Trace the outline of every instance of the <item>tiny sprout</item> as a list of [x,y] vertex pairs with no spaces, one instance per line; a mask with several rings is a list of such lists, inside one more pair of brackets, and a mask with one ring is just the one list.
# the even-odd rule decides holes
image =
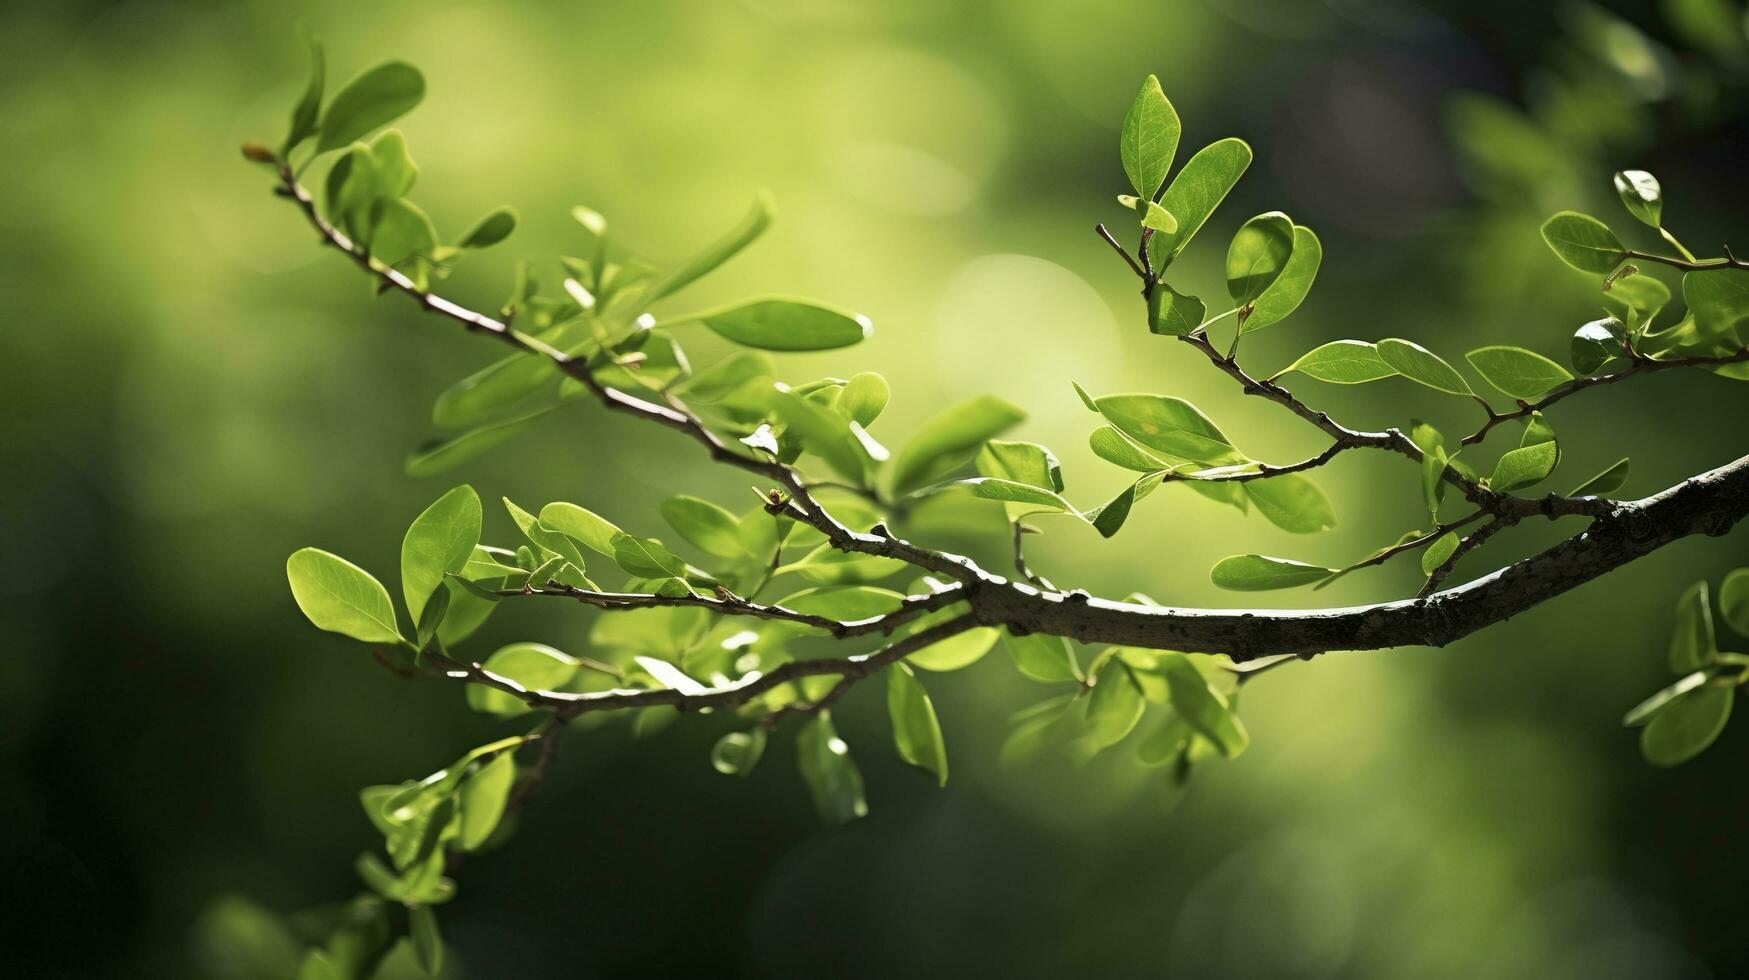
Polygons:
[[246,159],[256,162],[268,164],[278,164],[278,159],[271,149],[261,142],[252,140],[242,144],[242,153]]

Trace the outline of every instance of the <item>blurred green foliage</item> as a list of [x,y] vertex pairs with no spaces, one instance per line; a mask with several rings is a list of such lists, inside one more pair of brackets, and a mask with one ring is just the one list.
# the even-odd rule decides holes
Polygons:
[[[0,658],[0,867],[9,905],[0,934],[22,976],[258,975],[249,963],[323,933],[343,908],[269,920],[356,890],[346,859],[371,838],[355,789],[431,770],[501,733],[445,686],[403,683],[305,624],[284,588],[283,556],[310,543],[393,569],[400,527],[447,485],[404,477],[400,459],[428,433],[430,398],[497,352],[367,290],[291,222],[234,148],[279,133],[304,76],[297,17],[326,37],[335,66],[402,57],[427,69],[426,103],[404,122],[436,224],[453,237],[503,201],[523,216],[516,235],[446,287],[487,309],[501,301],[513,260],[576,247],[576,204],[607,214],[643,253],[671,261],[694,252],[769,187],[779,216],[759,246],[699,287],[702,302],[775,288],[841,299],[880,324],[874,339],[849,351],[786,355],[802,374],[882,370],[896,394],[884,427],[911,433],[948,400],[987,391],[1031,410],[1022,436],[1057,447],[1077,498],[1108,499],[1125,479],[1083,447],[1088,420],[1065,375],[1099,391],[1156,391],[1194,399],[1260,458],[1298,459],[1321,447],[1313,431],[1284,424],[1147,327],[1127,272],[1088,232],[1126,180],[1112,147],[1137,79],[1156,72],[1190,125],[1187,147],[1236,132],[1259,150],[1248,180],[1209,224],[1223,242],[1246,216],[1278,204],[1320,231],[1324,272],[1293,322],[1246,341],[1249,356],[1274,367],[1327,339],[1410,335],[1448,353],[1505,342],[1565,360],[1566,337],[1598,313],[1594,292],[1548,253],[1537,228],[1554,210],[1615,211],[1608,174],[1645,168],[1665,182],[1664,221],[1709,246],[1742,228],[1748,51],[1739,4],[1561,5],[1348,2],[1118,3],[731,2],[226,5],[143,1],[17,6],[0,14],[0,131],[11,153],[0,195],[10,328],[0,332],[7,654]],[[710,724],[681,725],[640,741],[618,728],[579,738],[511,847],[469,868],[445,927],[451,976],[750,975],[1638,976],[1736,974],[1749,965],[1732,886],[1749,864],[1735,845],[1742,726],[1683,770],[1644,768],[1617,723],[1624,705],[1665,681],[1671,595],[1740,563],[1741,530],[1719,543],[1686,543],[1444,652],[1330,658],[1287,668],[1245,693],[1252,749],[1181,797],[1156,770],[999,757],[1023,683],[993,662],[934,684],[956,780],[947,792],[885,752],[859,756],[878,806],[849,828],[821,831],[786,762],[737,781],[709,779]],[[482,491],[597,505],[628,527],[660,527],[656,501],[678,490],[727,504],[747,491],[676,441],[578,405],[462,471]],[[1241,538],[1266,552],[1295,539],[1179,488],[1143,500],[1122,539],[1064,528],[1028,553],[1044,574],[1108,595],[1140,590],[1173,604],[1222,604],[1206,570]],[[1632,450],[1634,494],[1738,455],[1733,384],[1664,374],[1560,407],[1564,454],[1587,473]],[[1324,544],[1334,565],[1419,519],[1414,468],[1357,459],[1327,472],[1342,523]],[[1397,423],[1408,398],[1441,424],[1442,397],[1390,381],[1328,392],[1330,407],[1367,425]],[[560,608],[520,611],[486,629],[580,646],[590,616]],[[1356,602],[1416,580],[1402,568],[1354,575],[1303,602]],[[850,743],[886,726],[878,685],[833,717]],[[1192,247],[1176,269],[1206,296],[1222,288],[1221,250]],[[983,505],[918,528],[942,548]],[[1546,529],[1524,528],[1508,544],[1533,548]]]

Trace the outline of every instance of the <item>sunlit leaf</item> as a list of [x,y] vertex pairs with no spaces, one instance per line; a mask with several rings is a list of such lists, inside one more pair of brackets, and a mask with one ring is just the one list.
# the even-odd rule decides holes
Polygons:
[[1459,539],[1455,533],[1449,531],[1442,534],[1430,544],[1422,554],[1421,563],[1423,574],[1430,575],[1447,561],[1455,551],[1459,543]]
[[1411,380],[1440,391],[1458,395],[1472,395],[1473,391],[1461,375],[1445,361],[1418,344],[1406,340],[1391,338],[1377,342],[1376,349],[1381,359],[1398,373]]
[[[650,303],[674,293],[718,268],[759,237],[769,225],[773,214],[773,204],[769,194],[762,191],[756,197],[750,209],[737,224],[722,236],[651,287],[648,297]],[[768,345],[754,343],[747,346],[763,347]],[[856,343],[860,336],[847,342]],[[785,347],[772,349],[797,349]]]
[[1116,394],[1095,399],[1097,410],[1120,432],[1145,448],[1210,465],[1227,465],[1246,461],[1220,430],[1192,404],[1180,398],[1145,394]]
[[1397,371],[1381,358],[1375,344],[1356,340],[1339,340],[1324,344],[1303,355],[1286,368],[1276,374],[1276,378],[1295,371],[1320,381],[1341,384],[1358,384],[1395,376]]
[[[489,656],[482,665],[488,672],[511,680],[531,691],[563,689],[577,674],[581,662],[555,649],[540,643],[522,642],[501,647]],[[503,718],[526,714],[530,709],[524,701],[506,692],[478,684],[467,686],[466,701],[471,709]]]
[[812,301],[781,298],[764,298],[678,318],[675,322],[698,321],[724,338],[747,347],[777,351],[813,351],[841,348],[859,343],[873,332],[869,318]]
[[1541,482],[1551,474],[1558,460],[1558,445],[1550,441],[1514,449],[1502,455],[1488,481],[1489,488],[1497,492],[1504,492],[1528,488]]
[[907,665],[899,663],[887,669],[887,706],[897,751],[902,759],[935,775],[940,785],[945,786],[948,778],[948,765],[943,738],[933,705],[924,687]]
[[1009,653],[1018,671],[1027,678],[1044,683],[1078,682],[1083,676],[1068,641],[1061,637],[1035,633],[1019,635],[1010,630],[1002,634],[1001,641]]
[[1662,194],[1660,184],[1652,174],[1638,169],[1616,172],[1613,177],[1614,187],[1624,206],[1633,216],[1649,227],[1659,228],[1661,224]]
[[1296,587],[1314,583],[1334,574],[1336,570],[1288,559],[1249,554],[1227,557],[1211,568],[1210,579],[1217,587],[1234,591],[1265,591]]
[[403,62],[388,62],[369,69],[355,78],[337,93],[321,117],[318,151],[326,151],[350,144],[409,111],[422,100],[425,89],[423,77],[417,69]]
[[396,642],[401,639],[391,598],[380,582],[356,565],[330,553],[313,548],[304,548],[294,553],[287,561],[287,576],[296,602],[307,618],[320,629],[343,634],[363,642]]
[[493,210],[479,220],[461,239],[458,244],[460,248],[475,249],[484,248],[501,242],[513,232],[518,222],[517,212],[512,208],[505,206]]
[[1512,346],[1489,346],[1470,351],[1465,357],[1487,382],[1503,393],[1515,398],[1524,399],[1535,398],[1564,383],[1573,380],[1573,375],[1554,361],[1532,351]]
[[516,767],[512,752],[505,751],[498,754],[467,778],[457,792],[461,808],[457,845],[463,850],[475,850],[484,845],[502,819],[516,775]]
[[1588,375],[1600,370],[1610,359],[1625,356],[1626,327],[1620,319],[1612,316],[1588,322],[1576,330],[1570,343],[1570,360],[1575,370],[1582,374]]
[[1624,457],[1600,473],[1581,484],[1567,495],[1572,497],[1587,496],[1609,497],[1624,485],[1629,472],[1630,460]]
[[1561,260],[1578,271],[1607,276],[1625,257],[1625,248],[1613,232],[1602,222],[1591,216],[1571,211],[1562,211],[1549,218],[1541,228],[1544,240]]
[[1087,737],[1095,748],[1104,748],[1119,742],[1133,730],[1145,711],[1146,701],[1141,688],[1130,668],[1120,657],[1112,656],[1106,659],[1096,676],[1086,709]]
[[1308,227],[1297,225],[1293,229],[1292,253],[1280,275],[1254,302],[1252,312],[1241,326],[1242,331],[1248,333],[1281,321],[1297,309],[1312,288],[1322,260],[1322,246],[1317,236]]
[[311,62],[310,78],[298,102],[292,110],[288,133],[279,155],[284,156],[316,132],[318,123],[325,82],[325,52],[320,39],[312,35],[309,39]]
[[1156,76],[1148,75],[1125,118],[1120,136],[1120,153],[1123,167],[1131,184],[1141,199],[1152,199],[1164,181],[1175,155],[1181,131],[1181,123],[1174,109],[1164,94]]
[[1235,758],[1249,745],[1249,734],[1233,710],[1227,697],[1212,688],[1207,677],[1184,655],[1170,654],[1160,658],[1159,664],[1169,684],[1171,704],[1178,714],[1200,735],[1212,742],[1224,757]]
[[432,504],[412,522],[402,542],[400,564],[404,598],[412,621],[419,623],[426,603],[443,583],[446,573],[461,572],[478,543],[482,521],[482,505],[473,487],[464,484],[449,491]]
[[1173,179],[1160,202],[1178,221],[1178,230],[1171,233],[1156,233],[1148,249],[1157,269],[1162,269],[1179,255],[1236,183],[1252,161],[1252,150],[1243,140],[1227,138],[1209,145],[1192,156]]
[[1196,297],[1180,293],[1168,284],[1162,282],[1156,284],[1149,297],[1149,320],[1151,333],[1170,336],[1187,336],[1201,326],[1206,316],[1206,305]]
[[1299,534],[1314,533],[1336,526],[1336,515],[1331,501],[1314,480],[1302,473],[1291,473],[1262,479],[1245,481],[1241,484],[1250,500],[1269,521],[1284,530]]
[[979,396],[951,407],[928,421],[897,455],[892,468],[891,483],[894,493],[904,493],[917,488],[962,462],[979,448],[982,443],[1001,434],[1024,419],[1025,414],[1001,398]]
[[1295,240],[1294,225],[1285,213],[1276,211],[1255,216],[1244,223],[1236,233],[1229,246],[1226,259],[1226,276],[1229,293],[1236,306],[1244,306],[1253,302],[1281,277],[1294,250]]
[[739,520],[727,510],[711,502],[687,495],[677,495],[664,501],[659,508],[663,518],[684,539],[708,553],[721,558],[743,558],[748,556],[741,543],[739,533]]

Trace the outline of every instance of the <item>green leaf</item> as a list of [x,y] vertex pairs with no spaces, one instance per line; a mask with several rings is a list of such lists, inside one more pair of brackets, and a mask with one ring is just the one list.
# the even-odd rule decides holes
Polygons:
[[1683,296],[1698,329],[1703,336],[1710,337],[1726,334],[1749,320],[1749,269],[1711,269],[1704,271],[1685,273],[1682,282]]
[[1119,656],[1109,656],[1098,672],[1086,708],[1087,738],[1095,749],[1102,749],[1117,743],[1133,730],[1144,713],[1146,702],[1142,689],[1131,669]]
[[396,618],[389,595],[379,581],[357,566],[330,553],[313,548],[304,548],[294,553],[287,561],[287,575],[296,603],[308,619],[320,629],[343,634],[366,643],[401,641]]
[[1018,671],[1027,678],[1044,683],[1079,682],[1082,678],[1082,673],[1067,640],[1061,637],[1035,633],[1018,635],[1010,631],[1003,632],[1001,639]]
[[1576,330],[1570,343],[1570,360],[1575,370],[1582,374],[1588,375],[1597,371],[1611,359],[1625,356],[1626,327],[1619,318],[1612,316],[1586,323]]
[[1303,355],[1274,376],[1278,378],[1289,373],[1298,372],[1317,380],[1340,384],[1358,384],[1395,376],[1397,372],[1380,357],[1375,344],[1357,340],[1339,340],[1324,344]]
[[825,588],[811,588],[784,598],[777,604],[794,611],[848,622],[870,619],[892,612],[902,604],[904,596],[889,589],[867,586],[845,586]]
[[1322,249],[1320,240],[1308,227],[1296,225],[1293,229],[1293,242],[1291,255],[1280,275],[1256,300],[1251,313],[1241,325],[1242,332],[1249,333],[1280,321],[1296,310],[1308,294],[1314,282],[1322,260]]
[[378,196],[394,198],[403,197],[411,191],[416,182],[419,172],[411,157],[407,147],[404,133],[398,129],[391,129],[382,133],[370,143],[370,152],[375,164],[376,192]]
[[401,548],[400,565],[404,597],[411,619],[418,624],[426,603],[443,583],[445,574],[462,571],[478,542],[482,523],[482,507],[479,497],[472,487],[465,484],[449,490],[415,519],[406,533]]
[[1149,253],[1153,258],[1156,269],[1163,269],[1179,255],[1236,183],[1252,161],[1252,150],[1243,140],[1227,138],[1209,145],[1192,156],[1174,178],[1160,202],[1178,220],[1178,230],[1171,233],[1157,233],[1150,242]]
[[1609,497],[1624,484],[1629,472],[1630,460],[1624,457],[1600,473],[1581,484],[1567,495],[1572,497],[1587,496]]
[[1181,123],[1173,107],[1164,94],[1156,76],[1148,75],[1125,117],[1120,137],[1120,154],[1125,174],[1141,199],[1152,199],[1164,182],[1176,152],[1181,132]]
[[476,249],[488,247],[504,240],[513,232],[518,222],[517,211],[507,206],[502,206],[488,213],[469,231],[460,240],[459,247],[467,249]]
[[1739,568],[1727,574],[1720,585],[1719,600],[1721,613],[1728,626],[1740,635],[1749,636],[1749,568]]
[[321,117],[318,152],[325,152],[349,144],[410,111],[423,99],[425,87],[422,75],[416,68],[403,62],[388,62],[369,69],[351,81],[334,98]]
[[1161,486],[1161,475],[1156,473],[1143,476],[1120,492],[1108,503],[1084,513],[1083,517],[1105,538],[1112,538],[1125,523],[1135,503]]
[[933,705],[925,689],[905,663],[897,663],[887,670],[887,706],[897,750],[902,759],[935,775],[940,785],[947,785],[948,765],[943,738]]
[[1236,306],[1244,307],[1257,299],[1283,274],[1294,248],[1294,225],[1285,213],[1275,211],[1255,216],[1242,225],[1231,241],[1226,260],[1226,275],[1229,292]]
[[291,114],[289,130],[280,152],[282,158],[316,132],[325,82],[325,52],[320,39],[312,35],[309,39],[311,59],[311,74],[305,89]]
[[1170,233],[1177,230],[1177,222],[1170,212],[1156,202],[1148,201],[1141,222],[1143,227],[1154,231]]
[[665,500],[660,507],[661,515],[681,537],[711,555],[723,558],[746,558],[747,553],[740,540],[739,520],[727,510],[711,502],[687,495],[678,495]]
[[1158,660],[1169,686],[1169,698],[1174,709],[1197,733],[1210,741],[1227,758],[1236,758],[1249,744],[1248,733],[1226,697],[1211,687],[1208,678],[1186,656],[1179,654],[1166,654]]
[[1336,517],[1332,503],[1315,481],[1302,473],[1291,473],[1262,479],[1246,481],[1241,484],[1250,500],[1267,519],[1281,529],[1298,534],[1314,533],[1336,526]]
[[861,372],[848,379],[835,396],[833,406],[838,413],[866,428],[879,418],[890,398],[890,387],[883,376],[874,372]]
[[1028,442],[991,440],[980,449],[975,460],[975,468],[982,475],[1058,492],[1065,488],[1058,460],[1050,450],[1041,445]]
[[958,481],[956,485],[968,487],[976,497],[1070,513],[1078,513],[1065,499],[1053,492],[1028,484],[988,477],[979,477]]
[[1421,485],[1425,502],[1433,519],[1437,522],[1437,516],[1444,489],[1443,475],[1449,464],[1443,436],[1431,425],[1416,421],[1410,427],[1411,440],[1423,454],[1421,473]]
[[504,751],[497,754],[466,779],[457,792],[461,810],[457,846],[464,851],[476,850],[485,844],[502,819],[516,775],[516,767],[512,752]]
[[757,727],[745,732],[731,732],[724,735],[714,744],[711,754],[711,764],[718,773],[746,778],[750,775],[762,756],[768,739],[766,730],[762,727]]
[[1735,692],[1729,688],[1707,686],[1682,697],[1660,710],[1641,732],[1641,752],[1651,764],[1666,767],[1678,765],[1696,756],[1716,740],[1729,719]]
[[1632,215],[1646,225],[1655,229],[1661,227],[1662,194],[1660,184],[1654,176],[1646,171],[1630,170],[1615,173],[1613,179],[1614,187],[1624,206]]
[[614,559],[621,568],[635,576],[647,578],[682,578],[686,571],[686,565],[665,548],[659,540],[652,538],[640,539],[622,532],[613,538]]
[[849,754],[847,745],[839,738],[832,723],[829,711],[821,711],[804,726],[797,737],[798,768],[822,818],[830,824],[842,824],[867,815],[867,806],[861,774]]
[[1145,448],[1208,465],[1229,465],[1247,461],[1216,426],[1191,403],[1174,397],[1145,394],[1119,394],[1100,397],[1094,401],[1098,411],[1120,432]]
[[868,318],[815,302],[774,297],[759,299],[677,318],[673,322],[698,321],[722,337],[747,347],[777,351],[814,351],[841,348],[856,344],[871,334],[872,325]]
[[1520,399],[1533,399],[1564,383],[1573,380],[1573,375],[1557,363],[1535,352],[1512,346],[1488,346],[1471,351],[1465,357],[1487,382],[1506,395]]
[[[977,627],[940,640],[908,656],[906,661],[914,667],[935,672],[950,672],[966,668],[980,660],[994,645],[999,637],[998,631],[991,627]],[[901,634],[908,635],[937,624],[955,615],[951,607],[913,621]]]
[[1672,672],[1684,674],[1700,669],[1715,658],[1717,649],[1715,633],[1710,607],[1707,583],[1703,580],[1694,584],[1679,597],[1676,608],[1676,622],[1669,649],[1669,662]]
[[1524,489],[1540,483],[1551,474],[1558,460],[1558,445],[1551,440],[1514,449],[1502,455],[1488,481],[1489,489],[1500,492]]
[[1562,211],[1549,218],[1541,228],[1543,238],[1561,260],[1578,271],[1602,275],[1612,272],[1625,256],[1625,248],[1606,224],[1591,216],[1571,211]]
[[1103,460],[1136,472],[1147,473],[1156,473],[1170,468],[1172,464],[1150,454],[1127,439],[1111,426],[1102,426],[1090,433],[1089,444],[1093,452]]
[[1025,419],[1025,414],[1007,402],[987,394],[962,402],[937,415],[924,425],[897,456],[892,467],[891,483],[894,494],[903,494],[925,484],[958,465],[984,442],[997,436]]
[[[858,484],[863,483],[876,461],[870,447],[871,440],[866,442],[858,438],[849,420],[802,393],[780,384],[775,386],[767,401],[772,420],[784,423],[784,445],[799,444],[801,448],[823,459],[844,477]],[[874,444],[884,458],[885,448]]]
[[1336,570],[1287,559],[1248,554],[1228,557],[1217,563],[1211,570],[1211,580],[1217,587],[1234,591],[1267,591],[1301,586],[1314,583],[1334,574]]
[[443,945],[435,913],[429,906],[417,905],[408,908],[410,936],[418,963],[426,973],[434,975],[441,971],[443,959]]
[[[501,647],[488,657],[481,666],[489,672],[516,682],[528,691],[549,691],[563,689],[576,675],[581,662],[555,649],[540,643],[522,642]],[[504,718],[525,714],[530,710],[527,704],[511,694],[478,684],[467,686],[466,699],[470,709]]]
[[1376,349],[1381,359],[1399,374],[1422,385],[1452,394],[1467,396],[1474,392],[1460,374],[1445,361],[1419,345],[1407,340],[1390,338],[1377,342]]
[[1651,719],[1655,714],[1681,697],[1703,686],[1710,678],[1709,671],[1697,670],[1655,693],[1638,704],[1625,715],[1622,724],[1627,727],[1639,727]]
[[624,533],[617,526],[592,512],[575,504],[563,502],[552,502],[541,509],[539,516],[540,523],[579,541],[592,550],[612,558],[616,553],[615,538]]
[[429,217],[420,209],[404,198],[382,202],[376,213],[376,219],[370,239],[370,251],[373,256],[405,273],[419,288],[424,288],[428,278],[428,260],[439,244],[437,232]]
[[1624,317],[1633,319],[1641,325],[1649,324],[1671,299],[1670,289],[1662,281],[1649,275],[1621,276],[1604,284],[1603,296],[1606,305]]
[[1150,331],[1155,334],[1180,337],[1187,336],[1201,326],[1206,316],[1206,305],[1196,297],[1180,293],[1164,282],[1157,283],[1148,298]]
[[[773,201],[767,192],[760,190],[749,210],[734,227],[659,281],[651,288],[647,302],[653,302],[677,292],[721,266],[758,238],[769,226],[773,216]],[[862,338],[858,337],[848,342],[853,343]],[[766,346],[761,344],[749,344],[749,346]],[[771,349],[797,349],[784,347]]]
[[1421,567],[1424,575],[1430,576],[1450,558],[1459,544],[1459,537],[1453,532],[1448,531],[1442,534],[1429,545],[1421,556]]
[[543,524],[533,515],[523,509],[507,498],[502,498],[505,509],[523,535],[535,548],[542,564],[553,558],[561,558],[583,571],[586,567],[585,560],[581,552],[570,538],[557,530]]

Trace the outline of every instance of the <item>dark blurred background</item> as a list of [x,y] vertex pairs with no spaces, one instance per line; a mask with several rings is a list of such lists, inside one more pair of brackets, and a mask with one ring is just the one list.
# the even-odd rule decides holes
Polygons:
[[[711,469],[689,445],[581,405],[448,478],[405,478],[400,458],[428,434],[430,398],[497,351],[385,298],[314,240],[235,149],[245,137],[277,138],[305,74],[300,24],[328,41],[332,86],[379,59],[404,57],[427,71],[429,97],[403,124],[423,171],[416,196],[450,235],[499,202],[522,210],[518,235],[446,285],[463,300],[496,306],[517,254],[547,260],[580,242],[570,205],[606,212],[621,240],[659,262],[683,258],[770,187],[781,217],[764,241],[698,290],[701,302],[772,290],[827,298],[872,315],[875,339],[849,351],[784,359],[790,377],[882,370],[896,394],[876,433],[894,445],[950,398],[989,390],[1032,411],[1020,435],[1055,447],[1078,503],[1102,501],[1126,479],[1085,449],[1090,423],[1067,383],[1192,397],[1255,456],[1292,459],[1320,446],[1315,432],[1246,398],[1182,346],[1148,335],[1127,271],[1089,232],[1094,221],[1124,222],[1116,130],[1142,76],[1156,72],[1185,122],[1180,157],[1222,135],[1249,139],[1258,161],[1182,262],[1178,283],[1218,295],[1225,239],[1245,216],[1279,206],[1322,234],[1325,271],[1302,312],[1245,344],[1251,363],[1270,372],[1325,339],[1408,336],[1453,359],[1481,343],[1520,343],[1565,361],[1566,336],[1597,313],[1594,286],[1557,264],[1535,230],[1553,209],[1587,208],[1632,233],[1608,186],[1612,170],[1643,166],[1664,180],[1667,224],[1703,253],[1733,235],[1746,252],[1749,55],[1740,2],[1399,4],[1382,0],[1020,0],[283,3],[11,3],[0,14],[0,274],[7,312],[0,336],[0,613],[0,945],[11,976],[239,976],[231,953],[259,909],[286,914],[355,892],[352,857],[378,842],[355,800],[358,787],[425,774],[497,731],[447,685],[396,681],[347,641],[310,629],[288,596],[282,560],[303,544],[340,551],[391,581],[405,523],[454,481],[531,504],[569,498],[653,534],[660,497],[686,491],[740,507],[745,480]],[[1743,723],[1692,764],[1667,772],[1643,764],[1619,715],[1659,685],[1675,594],[1743,558],[1744,532],[1683,543],[1450,649],[1331,656],[1271,674],[1246,690],[1251,752],[1201,772],[1182,795],[1120,747],[1090,766],[997,764],[1009,713],[1042,697],[997,657],[933,683],[955,771],[945,791],[893,757],[880,697],[854,693],[837,714],[868,781],[872,815],[842,830],[818,826],[782,738],[748,782],[716,777],[706,755],[724,723],[690,718],[642,741],[618,726],[574,737],[510,847],[466,866],[444,920],[454,976],[875,976],[1704,977],[1746,973]],[[1234,604],[1207,583],[1213,560],[1248,550],[1340,563],[1393,540],[1417,519],[1416,472],[1400,461],[1354,455],[1326,471],[1341,527],[1299,539],[1187,493],[1160,492],[1115,542],[1061,528],[1033,545],[1036,566],[1058,581],[1180,604]],[[1740,454],[1741,389],[1715,377],[1665,374],[1573,399],[1556,410],[1569,485],[1630,454],[1636,496]],[[1351,390],[1304,383],[1305,395],[1357,425],[1471,421],[1474,409],[1394,381]],[[589,613],[504,609],[474,646],[531,637],[584,653]],[[1354,603],[1412,593],[1408,567],[1370,572],[1286,603]],[[1504,559],[1571,530],[1563,525],[1506,534],[1486,557]]]

